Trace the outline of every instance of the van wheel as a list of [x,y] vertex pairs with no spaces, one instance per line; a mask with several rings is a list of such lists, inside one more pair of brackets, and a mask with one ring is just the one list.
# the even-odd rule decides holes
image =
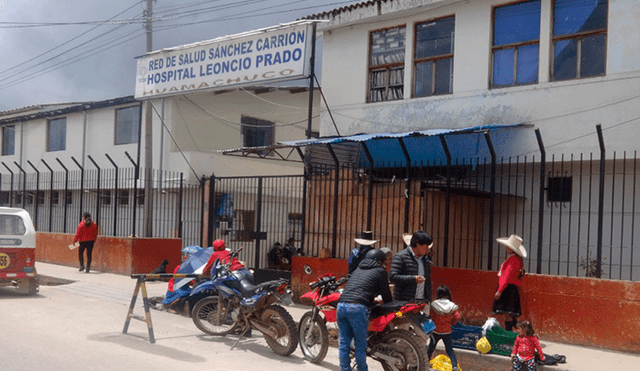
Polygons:
[[18,287],[18,291],[30,295],[35,295],[39,290],[39,286],[37,278],[31,278],[31,279],[20,281]]

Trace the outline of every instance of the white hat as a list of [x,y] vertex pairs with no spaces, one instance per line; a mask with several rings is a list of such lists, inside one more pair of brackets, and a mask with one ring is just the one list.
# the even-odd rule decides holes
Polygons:
[[406,246],[409,246],[411,242],[412,236],[412,234],[410,233],[405,233],[402,235],[402,239]]
[[362,231],[361,234],[360,238],[355,238],[354,241],[360,245],[372,245],[379,241],[377,240],[373,240],[373,235],[371,231]]
[[517,235],[513,234],[509,237],[501,237],[496,239],[497,242],[508,247],[514,251],[518,255],[523,258],[527,258],[527,253],[525,248],[522,244],[523,239]]
[[[413,235],[414,234],[408,233],[404,233],[402,236],[403,242],[404,242],[406,246],[410,246]],[[433,247],[434,243],[432,240],[431,244],[428,245],[429,250],[430,249]]]

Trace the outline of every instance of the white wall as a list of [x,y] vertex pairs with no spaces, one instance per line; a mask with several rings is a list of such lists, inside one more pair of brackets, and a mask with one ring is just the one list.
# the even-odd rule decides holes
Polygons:
[[[548,154],[565,153],[599,152],[595,126],[600,123],[604,130],[604,138],[608,152],[634,149],[640,130],[637,120],[640,115],[640,30],[640,4],[634,0],[610,0],[606,76],[560,82],[549,82],[551,8],[551,0],[542,0],[539,84],[497,89],[488,89],[491,59],[492,6],[511,2],[506,0],[448,1],[408,1],[402,3],[417,5],[428,4],[411,10],[377,16],[368,9],[353,11],[349,17],[342,15],[340,19],[322,27],[324,39],[323,56],[323,87],[341,135],[365,132],[397,132],[429,128],[459,128],[489,124],[524,122],[529,123],[540,129]],[[412,35],[415,23],[449,15],[456,16],[453,94],[422,98],[411,98],[412,64]],[[408,31],[405,70],[405,100],[366,104],[368,47],[369,33],[373,30],[405,24]],[[533,129],[529,129],[518,137],[519,154],[538,150]],[[337,134],[328,114],[325,110],[322,115],[321,136]]]

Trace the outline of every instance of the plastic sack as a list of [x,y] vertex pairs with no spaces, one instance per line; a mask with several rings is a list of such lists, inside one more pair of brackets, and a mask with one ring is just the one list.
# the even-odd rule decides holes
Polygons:
[[500,326],[499,321],[495,318],[490,316],[482,327],[482,336],[486,336],[487,331],[493,327],[498,326]]
[[[444,354],[440,354],[432,359],[430,361],[431,368],[434,370],[443,371],[452,371],[452,366],[450,358]],[[458,364],[458,370],[462,371],[462,367]]]
[[491,349],[491,345],[488,340],[486,336],[484,336],[478,340],[476,344],[476,349],[483,354],[487,354]]

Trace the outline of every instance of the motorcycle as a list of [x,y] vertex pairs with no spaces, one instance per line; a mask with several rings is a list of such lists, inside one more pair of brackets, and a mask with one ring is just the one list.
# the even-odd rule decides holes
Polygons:
[[317,281],[309,284],[312,290],[302,295],[301,298],[306,298],[311,300],[315,303],[311,310],[305,313],[301,318],[299,325],[299,334],[301,351],[306,359],[313,363],[320,363],[326,356],[330,344],[329,334],[326,323],[337,323],[337,305],[340,294],[337,288],[347,281],[347,277],[343,277],[338,279],[331,273],[327,273],[320,276]]
[[223,335],[240,332],[240,337],[232,347],[233,348],[249,329],[254,329],[264,334],[266,342],[276,354],[287,356],[294,352],[297,347],[299,339],[296,325],[290,313],[278,303],[292,306],[291,293],[288,280],[282,279],[265,282],[258,285],[253,284],[253,275],[249,269],[244,268],[230,272],[230,261],[239,254],[240,249],[231,252],[228,262],[223,264],[218,261],[214,262],[211,280],[197,286],[192,292],[192,296],[208,290],[212,294],[197,301],[192,311],[192,319],[197,328],[207,334],[214,335]]
[[[428,370],[428,358],[426,352],[426,347],[430,331],[427,325],[429,321],[422,312],[426,303],[417,303],[393,301],[373,308],[370,317],[367,356],[381,363],[385,371],[417,371]],[[332,274],[325,274],[309,285],[313,290],[302,295],[314,301],[314,306],[312,310],[304,314],[300,321],[299,332],[301,348],[304,357],[311,362],[318,363],[322,361],[326,355],[329,345],[329,340],[326,322],[337,322],[337,305],[340,294],[337,287],[346,282],[346,278],[337,279]]]

